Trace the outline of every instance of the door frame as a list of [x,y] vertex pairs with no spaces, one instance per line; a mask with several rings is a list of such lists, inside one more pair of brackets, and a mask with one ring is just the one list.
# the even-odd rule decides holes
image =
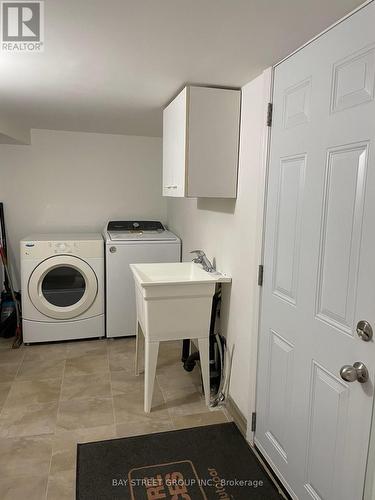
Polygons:
[[[347,19],[370,4],[375,0],[365,0],[364,2],[334,23],[299,47],[284,58],[263,72],[264,82],[263,98],[264,114],[260,162],[260,176],[259,195],[257,213],[257,223],[260,229],[258,235],[256,244],[254,265],[264,265],[264,243],[266,223],[266,212],[269,175],[269,166],[272,126],[267,126],[267,113],[268,104],[273,102],[275,68],[298,52],[306,47]],[[249,398],[246,439],[252,447],[255,447],[254,439],[255,433],[252,429],[252,417],[256,412],[257,395],[258,355],[260,333],[260,323],[263,288],[256,283],[257,288],[255,313],[251,327],[251,343],[249,381]],[[372,424],[370,432],[369,453],[374,455],[373,461],[368,459],[365,479],[363,500],[373,500],[375,492],[375,397]]]
[[[268,184],[268,171],[270,152],[271,127],[267,125],[268,105],[272,103],[273,87],[274,67],[269,67],[263,73],[263,92],[262,96],[263,108],[261,149],[259,171],[259,193],[257,210],[256,223],[260,229],[257,235],[253,263],[255,267],[263,265],[264,256],[265,221]],[[250,386],[246,437],[251,446],[255,446],[254,439],[255,432],[252,429],[252,416],[256,411],[256,393],[258,366],[258,345],[260,334],[260,318],[262,294],[262,288],[258,283],[254,283],[256,303],[254,308],[255,314],[251,326],[251,341],[249,378]]]

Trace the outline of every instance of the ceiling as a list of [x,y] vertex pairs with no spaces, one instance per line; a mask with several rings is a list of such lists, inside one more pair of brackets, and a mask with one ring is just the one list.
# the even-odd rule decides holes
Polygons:
[[41,53],[0,53],[0,92],[1,114],[14,122],[30,128],[38,128],[155,136],[161,135],[162,108],[186,82],[241,87],[267,67],[285,56],[361,3],[359,0],[45,0],[45,51]]

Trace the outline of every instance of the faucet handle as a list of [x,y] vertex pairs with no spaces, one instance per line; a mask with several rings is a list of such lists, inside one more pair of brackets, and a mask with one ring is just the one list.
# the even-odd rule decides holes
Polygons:
[[194,253],[198,255],[196,256],[203,256],[206,254],[201,250],[194,250],[189,253],[193,254],[194,254]]

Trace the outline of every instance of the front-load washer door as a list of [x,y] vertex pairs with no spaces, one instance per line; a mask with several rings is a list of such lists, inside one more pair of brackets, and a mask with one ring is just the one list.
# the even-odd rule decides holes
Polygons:
[[28,285],[28,293],[31,301],[36,308],[43,314],[50,318],[67,320],[75,318],[88,310],[95,300],[98,290],[98,284],[96,276],[92,268],[84,261],[77,257],[66,255],[57,255],[49,258],[40,263],[34,270],[30,277]]

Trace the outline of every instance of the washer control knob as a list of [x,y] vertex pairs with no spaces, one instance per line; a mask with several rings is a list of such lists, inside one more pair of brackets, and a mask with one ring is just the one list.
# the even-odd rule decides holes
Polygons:
[[60,251],[64,251],[68,248],[67,247],[66,243],[62,242],[56,244],[56,248]]
[[110,253],[115,253],[117,251],[116,247],[112,246],[109,248]]

